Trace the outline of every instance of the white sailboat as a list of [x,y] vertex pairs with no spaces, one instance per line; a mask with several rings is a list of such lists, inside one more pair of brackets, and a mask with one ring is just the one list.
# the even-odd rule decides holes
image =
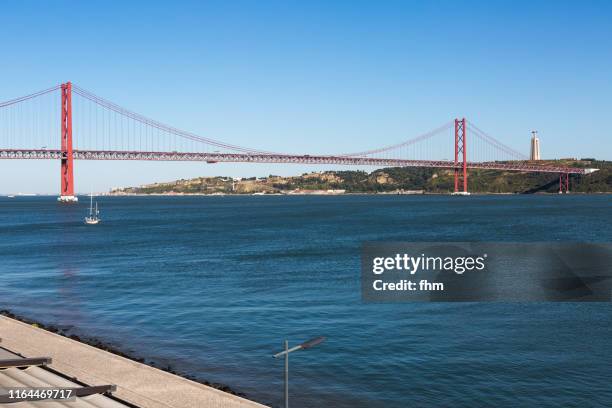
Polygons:
[[93,192],[90,196],[90,207],[89,216],[85,217],[85,223],[88,224],[97,224],[100,222],[98,206],[96,201],[95,207],[95,211],[94,209],[93,202]]

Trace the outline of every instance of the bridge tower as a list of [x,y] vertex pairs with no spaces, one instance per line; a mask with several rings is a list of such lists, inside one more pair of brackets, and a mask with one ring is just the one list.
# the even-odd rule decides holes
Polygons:
[[566,194],[570,193],[569,174],[570,173],[560,173],[559,178],[559,194],[566,193]]
[[[467,130],[465,117],[461,119],[455,119],[455,153],[454,166],[455,164],[454,173],[454,194],[468,195],[467,155],[466,150],[466,140]],[[460,171],[462,173],[463,189],[461,193],[459,190],[459,185]],[[460,157],[461,153],[461,163],[459,163]]]
[[61,85],[61,170],[60,174],[61,182],[61,189],[58,201],[65,203],[73,203],[79,200],[74,194],[73,159],[72,132],[72,86],[71,81]]

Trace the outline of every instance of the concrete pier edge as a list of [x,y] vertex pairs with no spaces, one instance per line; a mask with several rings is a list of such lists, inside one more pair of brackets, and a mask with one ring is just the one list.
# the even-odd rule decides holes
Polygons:
[[150,366],[117,355],[8,317],[0,315],[0,346],[26,357],[44,355],[52,358],[51,368],[61,373],[91,385],[102,384],[113,384],[117,386],[117,391],[113,395],[132,404],[145,408],[189,408],[212,407],[224,408],[245,407],[265,407],[265,405],[234,395]]

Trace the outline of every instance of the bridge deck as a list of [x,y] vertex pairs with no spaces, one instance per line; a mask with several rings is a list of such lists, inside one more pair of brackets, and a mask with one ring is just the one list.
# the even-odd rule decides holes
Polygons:
[[[344,156],[269,154],[227,153],[170,152],[111,151],[91,150],[74,150],[74,159],[83,160],[134,160],[157,161],[199,161],[212,163],[219,162],[266,163],[332,164],[343,165],[398,167],[421,167],[453,169],[462,166],[460,162],[457,166],[453,161],[437,160],[413,160]],[[467,169],[486,169],[512,171],[578,174],[588,174],[598,170],[594,169],[539,165],[533,162],[516,161],[512,162],[467,162]],[[61,159],[63,155],[62,150],[36,149],[0,149],[0,159]]]

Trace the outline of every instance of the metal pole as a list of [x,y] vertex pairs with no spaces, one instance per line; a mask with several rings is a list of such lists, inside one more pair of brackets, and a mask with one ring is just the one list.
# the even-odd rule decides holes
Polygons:
[[289,408],[289,396],[288,392],[289,370],[289,353],[288,351],[289,349],[287,340],[284,341],[285,351],[285,363],[284,388],[285,408]]

